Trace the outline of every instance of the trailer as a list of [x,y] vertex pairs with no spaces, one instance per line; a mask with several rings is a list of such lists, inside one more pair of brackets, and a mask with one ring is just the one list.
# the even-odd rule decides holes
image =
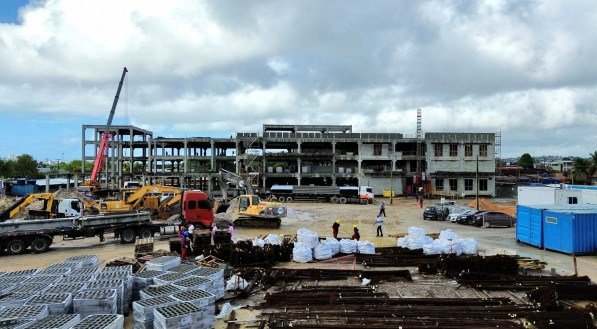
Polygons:
[[330,202],[336,204],[356,203],[365,204],[373,203],[374,198],[372,188],[368,186],[344,186],[340,187],[334,186],[312,186],[290,185],[273,185],[267,193],[267,197],[272,201],[282,202],[303,201],[317,201]]
[[26,252],[28,248],[35,253],[42,253],[47,251],[56,236],[73,239],[98,236],[103,242],[105,234],[113,233],[115,239],[119,239],[122,244],[134,243],[137,237],[142,238],[150,238],[166,223],[152,222],[149,212],[131,212],[122,214],[111,214],[50,219],[22,220],[13,220],[0,223],[0,252],[12,255]]

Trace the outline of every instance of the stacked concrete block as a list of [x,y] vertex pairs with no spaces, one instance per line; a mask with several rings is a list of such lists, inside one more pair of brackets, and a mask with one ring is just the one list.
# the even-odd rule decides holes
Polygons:
[[86,286],[86,283],[61,283],[51,286],[44,291],[44,293],[49,294],[58,294],[69,293],[73,295],[73,296],[77,295],[77,293],[84,290]]
[[26,270],[23,270],[7,272],[1,277],[4,278],[8,278],[23,277],[27,277],[32,275],[38,272],[38,270],[36,269],[30,269]]
[[217,299],[223,298],[225,291],[224,269],[204,268],[199,270],[192,272],[192,276],[193,275],[201,277],[208,279],[212,281],[212,288],[207,290],[215,295]]
[[144,290],[140,291],[140,295],[141,299],[153,298],[154,297],[167,296],[171,295],[175,293],[181,292],[181,289],[174,286],[175,285],[167,284],[169,285],[155,286],[150,286]]
[[48,316],[48,310],[47,306],[35,305],[33,306],[7,307],[3,308],[0,312],[0,319],[16,319],[16,323],[22,324],[25,323],[41,319]]
[[173,268],[181,264],[180,258],[176,256],[162,256],[146,262],[146,269],[151,270],[168,271]]
[[172,283],[174,286],[186,291],[187,290],[198,290],[211,291],[214,283],[210,280],[205,278],[194,276],[189,276],[184,279],[176,281]]
[[155,277],[154,280],[154,284],[158,285],[162,285],[169,284],[174,282],[185,278],[189,276],[188,275],[183,273],[173,272],[169,272],[171,273],[166,273]]
[[13,289],[11,292],[15,292],[33,295],[38,295],[44,293],[48,290],[51,285],[44,283],[25,283],[23,284],[17,284]]
[[122,269],[119,271],[103,271],[97,274],[96,273],[95,281],[107,281],[122,280],[124,285],[123,296],[123,309],[126,315],[129,311],[129,307],[132,297],[132,268],[130,271],[126,269]]
[[95,314],[84,318],[82,321],[75,325],[72,329],[123,329],[124,325],[124,315],[108,314]]
[[57,284],[61,284],[80,283],[88,283],[96,280],[94,275],[80,275],[78,276],[68,276],[64,277],[57,282]]
[[64,294],[45,294],[38,296],[34,296],[25,303],[25,305],[46,305],[48,308],[48,313],[51,315],[61,315],[65,314],[72,313],[73,307],[73,303],[72,296],[69,292]]
[[94,290],[90,291],[84,291],[77,294],[73,300],[73,313],[80,314],[84,318],[90,315],[99,314],[117,314],[117,294],[115,290]]
[[190,302],[183,302],[177,304],[156,308],[154,311],[154,329],[200,329],[213,328],[213,320],[209,319],[204,319],[204,311]]
[[76,314],[64,314],[60,315],[51,315],[44,317],[44,318],[23,326],[23,328],[30,329],[69,329],[71,328],[81,321],[80,315]]
[[189,302],[202,309],[210,310],[212,316],[215,310],[215,296],[207,291],[199,290],[189,290],[183,292],[177,293],[172,295],[172,297],[182,302]]
[[1,283],[0,284],[0,295],[4,295],[10,291],[14,288],[15,284]]
[[153,311],[155,308],[173,305],[180,301],[168,296],[163,296],[161,297],[149,298],[137,301],[133,303],[134,329],[153,329],[153,324],[154,318]]
[[139,292],[144,289],[154,284],[154,277],[167,273],[163,271],[147,270],[143,271],[138,273],[133,276],[132,300],[135,301],[140,299]]
[[55,264],[37,273],[39,275],[57,275],[64,276],[69,274],[72,270],[72,268],[66,266],[62,266],[62,264]]
[[90,275],[94,275],[100,270],[97,268],[90,267],[88,268],[83,268],[73,269],[69,275],[67,276],[81,276]]
[[182,264],[180,265],[179,265],[168,270],[170,271],[168,272],[190,273],[200,269],[204,267],[198,265],[192,264]]
[[124,314],[128,312],[128,310],[124,310],[129,308],[124,306],[126,302],[125,296],[125,284],[123,280],[105,280],[103,281],[96,281],[88,283],[85,289],[86,291],[95,290],[115,290],[117,294],[117,314]]
[[27,278],[24,282],[27,283],[35,283],[52,284],[56,283],[61,280],[64,277],[60,275],[46,275],[36,274]]
[[[22,293],[18,292],[18,287],[4,295],[0,296],[0,307],[18,307],[22,306],[34,296],[29,293]],[[14,286],[17,287],[19,286]]]
[[65,259],[64,263],[70,263],[79,264],[80,269],[81,268],[97,268],[99,265],[99,257],[96,255],[82,255],[78,256],[70,257],[66,259]]

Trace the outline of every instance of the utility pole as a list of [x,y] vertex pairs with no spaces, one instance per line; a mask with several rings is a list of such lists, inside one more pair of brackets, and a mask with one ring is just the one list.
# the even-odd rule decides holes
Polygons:
[[477,154],[476,159],[476,209],[479,210],[479,157]]

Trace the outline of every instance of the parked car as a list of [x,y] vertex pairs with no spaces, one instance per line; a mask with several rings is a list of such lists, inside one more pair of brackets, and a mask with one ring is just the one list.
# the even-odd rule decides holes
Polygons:
[[514,218],[504,213],[500,212],[489,211],[481,214],[475,215],[471,224],[479,227],[483,226],[484,227],[511,227],[515,224]]
[[476,211],[476,212],[468,214],[462,214],[457,217],[456,222],[459,224],[471,225],[472,224],[474,219],[476,216],[486,212],[487,211]]
[[433,206],[429,206],[425,208],[423,215],[423,219],[426,220],[445,220],[447,216],[447,213]]
[[464,212],[454,213],[449,214],[447,218],[447,220],[453,223],[456,223],[459,216],[462,216],[471,215],[477,211],[475,210],[465,210]]

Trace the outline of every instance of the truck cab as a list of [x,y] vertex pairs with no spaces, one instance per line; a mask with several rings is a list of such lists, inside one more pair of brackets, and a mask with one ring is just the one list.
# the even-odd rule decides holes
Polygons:
[[373,203],[374,199],[374,196],[372,187],[368,186],[359,186],[359,195],[361,200],[368,200],[366,201],[370,204]]
[[186,224],[192,223],[197,227],[207,228],[211,227],[214,217],[212,209],[213,208],[213,204],[209,197],[205,192],[199,191],[184,191],[182,201],[182,211],[183,223]]
[[57,213],[59,217],[76,217],[81,216],[84,206],[82,202],[78,199],[63,199],[58,202],[58,209]]

